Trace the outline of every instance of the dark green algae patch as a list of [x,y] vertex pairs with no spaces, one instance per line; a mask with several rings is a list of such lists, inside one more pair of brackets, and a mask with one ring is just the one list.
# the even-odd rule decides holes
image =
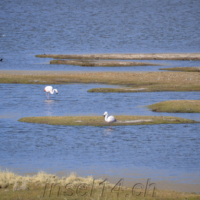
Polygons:
[[192,123],[200,123],[194,120],[186,119],[177,117],[161,116],[128,116],[118,115],[114,117],[118,120],[114,123],[110,124],[111,123],[106,123],[103,116],[53,116],[33,117],[25,117],[18,120],[18,121],[22,122],[33,123],[44,124],[55,125],[76,126],[117,126],[138,125],[143,125],[164,124],[171,124]]

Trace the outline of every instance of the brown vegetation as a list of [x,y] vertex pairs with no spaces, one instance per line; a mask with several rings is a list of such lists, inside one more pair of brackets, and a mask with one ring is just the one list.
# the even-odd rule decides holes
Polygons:
[[[106,200],[108,199],[113,200],[117,199],[124,200],[129,200],[134,199],[141,200],[145,199],[150,200],[170,200],[174,199],[179,200],[179,199],[196,200],[200,200],[200,195],[195,193],[178,192],[174,191],[166,190],[161,190],[155,185],[149,186],[147,191],[145,190],[145,186],[138,182],[140,187],[125,187],[119,183],[115,185],[101,179],[95,179],[91,176],[87,177],[79,177],[74,173],[73,173],[67,177],[63,177],[61,178],[52,174],[46,174],[45,172],[41,172],[35,175],[31,176],[23,176],[15,174],[11,172],[5,171],[0,171],[0,199],[5,200],[14,200],[16,199],[25,200],[29,199],[34,200],[42,199],[47,200],[59,200],[63,199],[74,200],[89,200],[97,199]],[[141,189],[141,184],[143,187]]]

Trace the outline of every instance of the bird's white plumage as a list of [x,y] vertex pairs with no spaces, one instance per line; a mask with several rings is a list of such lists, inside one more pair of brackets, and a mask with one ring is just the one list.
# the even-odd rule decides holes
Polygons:
[[116,120],[114,116],[108,116],[108,112],[104,112],[105,121],[109,123],[117,122],[116,121]]
[[[51,86],[46,86],[44,89],[45,92],[49,94],[49,93],[54,94],[54,90],[55,91],[57,95],[58,93],[57,89],[53,89],[53,87]],[[49,96],[48,97],[49,99]]]

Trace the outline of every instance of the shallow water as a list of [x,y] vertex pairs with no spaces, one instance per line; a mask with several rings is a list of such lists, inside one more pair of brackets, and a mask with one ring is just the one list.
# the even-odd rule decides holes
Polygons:
[[[149,177],[155,180],[160,180],[164,179],[190,183],[200,184],[199,171],[200,138],[199,137],[200,128],[199,124],[159,125],[131,126],[118,126],[111,129],[106,127],[66,126],[58,126],[24,123],[16,121],[22,117],[27,116],[92,115],[103,115],[104,111],[108,111],[110,114],[117,115],[123,114],[132,115],[166,115],[177,116],[194,119],[200,121],[200,114],[177,114],[153,113],[144,106],[165,100],[180,99],[199,99],[198,92],[178,92],[136,93],[105,93],[88,93],[87,90],[94,87],[107,87],[106,85],[90,84],[79,84],[55,85],[54,87],[58,89],[59,94],[50,95],[50,99],[48,101],[43,90],[44,85],[2,84],[0,84],[1,94],[0,116],[1,136],[1,141],[0,154],[2,167],[12,169],[21,173],[28,173],[42,170],[56,173],[60,171],[80,171],[85,170],[85,175],[89,175],[92,170],[96,174],[105,174],[127,176],[126,171],[133,169],[133,173],[132,177]],[[199,176],[191,177],[185,181],[186,174],[194,174]]]
[[[115,127],[111,130],[106,127],[53,126],[36,124],[21,123],[17,121],[20,117],[31,116],[84,115],[102,115],[106,110],[113,115],[123,114],[132,115],[169,115],[199,120],[199,114],[177,114],[153,113],[144,106],[164,100],[183,99],[199,99],[199,92],[175,92],[108,94],[98,93],[87,93],[88,89],[95,87],[108,87],[104,85],[80,84],[55,85],[59,92],[57,96],[52,94],[48,101],[43,91],[44,85],[0,84],[1,95],[0,100],[0,165],[3,169],[7,168],[22,173],[37,172],[42,170],[54,173],[61,171],[75,171],[83,175],[102,174],[133,178],[137,177],[155,180],[171,180],[184,183],[200,184],[199,158],[200,152],[199,124],[161,125],[135,126],[121,126]],[[2,0],[0,6],[0,23],[1,27],[0,34],[0,58],[4,58],[0,65],[0,69],[7,70],[26,70],[113,71],[155,71],[164,66],[126,67],[97,67],[93,68],[89,67],[58,65],[49,65],[50,58],[36,58],[35,54],[51,54],[118,53],[183,53],[200,52],[200,42],[199,38],[200,26],[200,0],[189,1],[185,0],[164,1],[152,0],[133,1],[129,0],[120,1],[116,0],[105,1],[95,0],[69,1],[59,0],[30,1],[20,0],[12,1]],[[200,66],[200,61],[149,61],[163,64],[167,67],[188,66]]]

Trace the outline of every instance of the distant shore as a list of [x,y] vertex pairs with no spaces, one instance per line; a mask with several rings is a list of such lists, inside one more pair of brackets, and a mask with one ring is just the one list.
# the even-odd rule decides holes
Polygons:
[[152,53],[148,54],[140,53],[134,54],[136,53],[124,54],[114,53],[116,54],[81,54],[77,55],[69,54],[42,54],[36,55],[36,57],[45,58],[64,59],[105,59],[124,60],[200,60],[200,53]]
[[73,60],[70,59],[66,60],[52,60],[51,59],[50,64],[57,64],[72,65],[88,67],[100,67],[98,66],[105,67],[123,67],[140,66],[161,66],[162,64],[153,63],[147,62],[136,62],[126,61],[108,60],[91,60],[81,59]]

